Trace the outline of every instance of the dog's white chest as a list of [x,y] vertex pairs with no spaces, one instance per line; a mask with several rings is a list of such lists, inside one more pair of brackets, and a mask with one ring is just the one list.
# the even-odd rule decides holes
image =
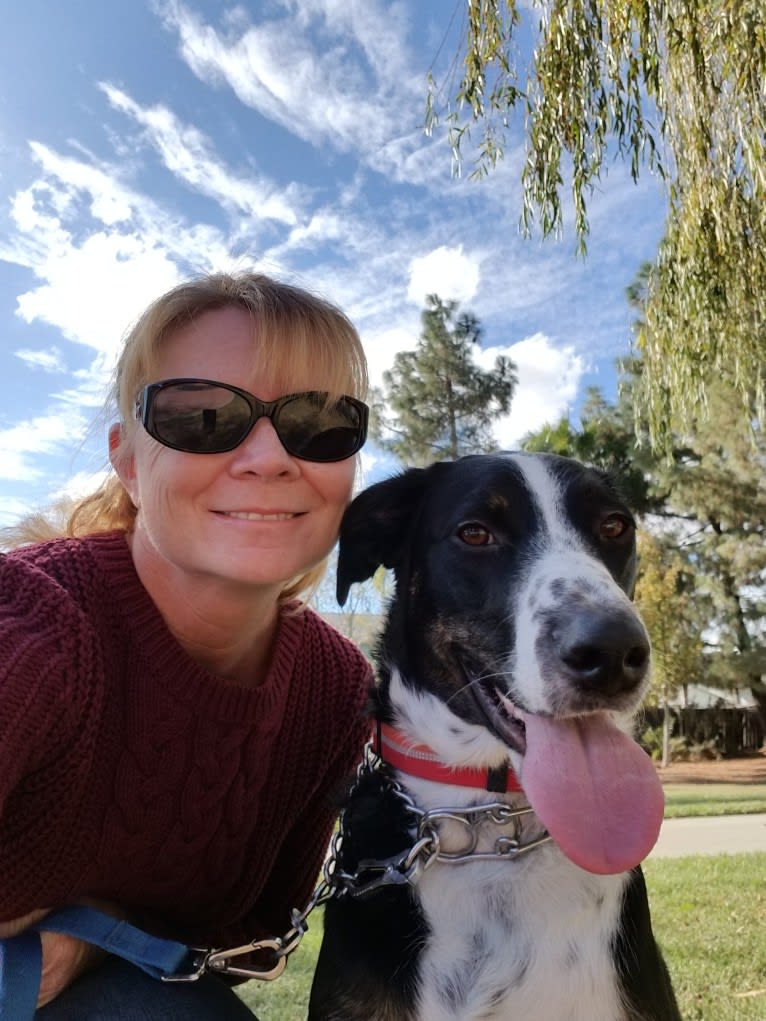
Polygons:
[[625,876],[592,877],[566,861],[554,847],[535,851],[536,860],[438,867],[428,872],[419,885],[420,900],[432,934],[422,960],[419,1008],[414,1014],[417,1021],[623,1021],[625,1015],[621,1006],[610,946],[617,925]]

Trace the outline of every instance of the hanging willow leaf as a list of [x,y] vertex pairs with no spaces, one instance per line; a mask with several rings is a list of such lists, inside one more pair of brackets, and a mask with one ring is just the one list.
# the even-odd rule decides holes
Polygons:
[[[471,158],[475,174],[488,174],[502,156],[509,132],[522,131],[526,141],[520,221],[526,234],[538,223],[543,235],[562,233],[562,188],[571,187],[578,250],[585,252],[589,232],[587,201],[608,157],[616,152],[626,161],[635,180],[649,170],[665,180],[669,204],[666,230],[650,285],[646,320],[638,342],[646,366],[640,396],[649,410],[653,438],[660,443],[676,419],[686,419],[703,400],[710,371],[729,379],[764,420],[766,344],[766,3],[762,0],[530,0],[469,0],[462,78],[450,99],[446,120],[456,166]],[[437,82],[430,80],[427,126],[431,131],[439,122]],[[472,139],[471,126],[482,133],[482,141]]]

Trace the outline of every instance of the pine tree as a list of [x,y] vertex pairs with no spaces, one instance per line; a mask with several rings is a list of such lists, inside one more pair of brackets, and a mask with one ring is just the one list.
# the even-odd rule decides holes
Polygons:
[[396,353],[392,369],[383,374],[383,389],[374,395],[373,434],[377,442],[408,465],[424,465],[433,460],[453,459],[465,454],[483,452],[497,448],[491,432],[492,421],[509,411],[517,380],[514,363],[507,357],[497,356],[493,371],[482,370],[473,359],[473,349],[480,344],[482,332],[478,319],[470,313],[459,313],[457,301],[443,301],[436,295],[428,295],[422,317],[422,331],[415,350]]

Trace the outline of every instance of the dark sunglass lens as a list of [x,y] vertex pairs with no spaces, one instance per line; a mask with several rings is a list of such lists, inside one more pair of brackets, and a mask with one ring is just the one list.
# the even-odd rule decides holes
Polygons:
[[185,382],[165,387],[156,393],[153,400],[148,428],[159,441],[173,447],[192,452],[218,452],[234,448],[245,437],[250,424],[250,406],[242,396],[222,387],[200,382]]
[[278,433],[285,448],[295,457],[316,461],[331,461],[342,460],[356,453],[360,446],[362,424],[360,410],[346,399],[328,402],[325,393],[299,395],[280,407],[278,419]]

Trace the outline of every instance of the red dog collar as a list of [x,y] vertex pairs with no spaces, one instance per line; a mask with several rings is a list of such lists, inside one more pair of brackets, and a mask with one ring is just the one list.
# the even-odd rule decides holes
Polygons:
[[508,762],[501,766],[488,769],[450,766],[442,762],[434,751],[426,745],[412,744],[399,730],[378,720],[373,740],[373,750],[384,762],[412,776],[443,783],[486,790],[495,793],[523,792],[518,779]]

